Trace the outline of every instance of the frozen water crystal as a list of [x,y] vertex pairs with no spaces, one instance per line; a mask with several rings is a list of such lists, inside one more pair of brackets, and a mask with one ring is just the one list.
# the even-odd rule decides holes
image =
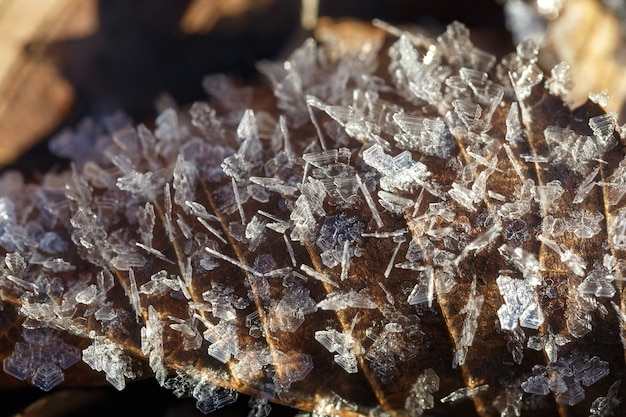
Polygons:
[[472,398],[479,393],[488,390],[489,386],[485,384],[471,388],[469,387],[464,387],[454,391],[441,399],[440,401],[443,403],[449,402],[453,403]]
[[498,309],[497,314],[499,318],[501,328],[508,330],[514,330],[518,325],[529,328],[538,329],[544,321],[544,316],[540,306],[536,303],[534,287],[526,280],[515,279],[505,275],[500,275],[496,280],[500,293],[504,299],[505,303]]
[[607,396],[603,397],[599,397],[593,401],[590,410],[590,417],[606,417],[613,416],[618,406],[623,402],[619,395],[619,388],[622,380],[618,380],[611,385],[608,391]]
[[[624,373],[618,344],[626,345],[623,287],[626,265],[622,252],[626,249],[626,162],[619,141],[626,139],[626,127],[591,103],[574,110],[562,98],[572,86],[568,64],[558,63],[547,77],[540,71],[538,45],[527,40],[495,67],[496,57],[472,45],[468,29],[456,21],[436,40],[377,21],[375,25],[396,39],[378,40],[354,51],[341,40],[308,40],[283,62],[258,64],[269,81],[267,88],[243,87],[227,76],[213,75],[203,79],[211,100],[180,107],[165,95],[159,99],[155,133],[119,114],[84,123],[52,140],[51,149],[70,158],[70,169],[42,175],[30,183],[16,173],[0,175],[0,308],[9,325],[6,341],[24,335],[3,363],[4,371],[47,390],[59,383],[80,352],[65,343],[76,340],[83,349],[83,362],[106,377],[118,389],[146,370],[178,396],[195,396],[199,410],[209,412],[235,400],[235,389],[255,395],[249,417],[267,417],[269,400],[299,406],[320,415],[416,416],[461,408],[447,403],[473,398],[465,404],[476,412],[511,417],[554,410],[574,405],[573,414],[607,415],[620,413],[618,385],[596,383]],[[363,389],[377,394],[369,400],[358,395]],[[325,383],[329,368],[338,378]],[[545,1],[527,7],[550,9]],[[605,106],[606,95],[591,96]],[[439,377],[446,392],[438,397]],[[391,45],[380,57],[381,45]]]
[[412,385],[410,393],[406,399],[404,407],[408,414],[412,417],[421,417],[425,410],[432,409],[434,406],[434,399],[432,394],[438,391],[440,380],[435,371],[430,368],[428,368],[421,373],[417,378],[415,383]]
[[367,296],[353,291],[342,293],[334,292],[330,294],[323,300],[318,303],[317,307],[323,310],[340,310],[351,307],[352,308],[359,308],[372,309],[377,307],[377,304]]
[[537,365],[533,367],[533,375],[520,384],[524,392],[545,395],[551,391],[555,393],[557,401],[567,405],[572,406],[582,401],[585,397],[585,392],[582,385],[589,386],[609,374],[608,363],[596,356],[590,358],[574,353],[569,356],[558,360],[558,361],[547,366]]
[[207,414],[234,402],[238,399],[238,393],[231,389],[223,388],[207,380],[201,380],[194,388],[192,394],[196,401],[196,406],[203,414]]
[[551,71],[551,77],[546,82],[546,86],[551,94],[559,96],[565,97],[573,87],[573,80],[570,71],[570,65],[565,62],[560,62],[553,67]]
[[472,345],[478,325],[478,317],[481,311],[484,300],[484,295],[477,295],[476,278],[474,278],[470,289],[470,293],[466,304],[460,312],[461,314],[465,314],[465,318],[455,352],[453,360],[453,368],[464,364],[469,347]]
[[104,371],[106,374],[106,378],[116,389],[121,390],[125,388],[125,378],[133,378],[136,376],[130,366],[130,360],[125,354],[120,346],[105,339],[97,339],[88,347],[83,352],[83,361],[93,369],[97,371]]
[[335,362],[340,366],[348,373],[356,373],[358,370],[356,355],[361,354],[362,348],[360,344],[349,334],[338,332],[337,330],[330,328],[331,329],[316,331],[315,334],[315,339],[331,353],[335,353],[334,358]]
[[12,354],[4,359],[3,368],[5,372],[21,380],[30,378],[32,383],[44,391],[49,391],[64,380],[63,370],[68,368],[77,362],[80,358],[80,350],[75,347],[64,342],[55,330],[44,328],[24,329],[22,333],[24,342],[17,343]]

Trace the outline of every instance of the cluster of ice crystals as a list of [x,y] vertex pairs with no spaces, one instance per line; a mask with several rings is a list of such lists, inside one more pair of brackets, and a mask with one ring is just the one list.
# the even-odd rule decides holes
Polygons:
[[413,151],[418,151],[423,154],[446,158],[450,156],[454,143],[452,136],[445,123],[441,118],[436,118],[432,119],[400,113],[393,114],[393,119],[403,132],[394,135],[394,139],[400,148]]
[[619,391],[621,380],[617,380],[611,385],[606,396],[605,397],[601,396],[594,400],[590,408],[590,417],[607,417],[615,415],[616,408],[623,402],[619,395]]
[[432,409],[434,406],[434,399],[432,394],[439,390],[440,379],[433,369],[429,368],[421,373],[417,378],[414,384],[412,385],[410,393],[406,399],[404,407],[410,417],[421,417],[425,410]]
[[387,191],[402,190],[407,191],[418,187],[427,185],[427,180],[430,174],[426,166],[422,163],[413,160],[410,153],[406,151],[401,153],[394,157],[386,153],[380,145],[377,144],[372,146],[363,152],[363,159],[366,163],[374,168],[381,173],[380,186],[383,190]]
[[541,335],[534,335],[529,338],[527,346],[531,349],[538,350],[544,350],[550,363],[555,363],[558,358],[558,347],[562,346],[570,342],[570,338],[565,335],[552,333],[551,329],[548,329],[547,334]]
[[45,391],[49,391],[64,380],[63,370],[68,368],[80,360],[80,350],[74,346],[65,343],[55,330],[44,328],[24,329],[22,333],[24,341],[16,343],[14,350],[3,362],[3,368],[5,372],[21,380],[30,379],[32,384]]
[[574,85],[570,70],[571,69],[569,64],[565,62],[560,62],[553,67],[551,71],[551,77],[546,82],[546,87],[551,94],[558,96],[565,97],[573,87]]
[[211,312],[214,317],[228,321],[232,321],[235,320],[237,314],[236,309],[242,310],[248,306],[248,301],[235,294],[233,287],[228,287],[216,282],[211,282],[211,290],[205,291],[202,295],[203,299],[211,304]]
[[362,354],[362,348],[359,342],[353,338],[351,334],[340,332],[333,328],[329,328],[326,330],[315,331],[315,339],[331,353],[335,353],[334,357],[334,361],[348,373],[354,373],[358,372],[358,365],[356,355]]
[[206,414],[233,403],[238,399],[238,393],[234,390],[221,387],[214,383],[207,380],[202,380],[197,383],[192,392],[193,397],[196,399],[196,406],[202,413]]
[[90,346],[83,350],[82,355],[82,360],[89,366],[96,371],[105,372],[107,381],[117,389],[122,391],[126,384],[126,378],[133,379],[138,375],[132,370],[129,357],[125,353],[121,346],[104,338],[96,338]]
[[228,363],[232,357],[238,356],[240,350],[236,324],[221,319],[216,326],[209,323],[204,324],[208,327],[203,334],[204,339],[208,341],[210,344],[207,350],[208,354],[212,357],[223,363]]
[[302,285],[294,284],[284,288],[283,293],[283,298],[272,306],[269,316],[269,323],[271,332],[279,330],[290,332],[296,331],[305,321],[305,315],[315,312],[319,306],[315,302],[310,296],[310,291]]
[[163,384],[167,375],[167,371],[164,366],[163,361],[164,356],[163,343],[163,324],[159,314],[151,304],[148,308],[148,319],[145,327],[141,329],[142,344],[141,348],[144,355],[149,355],[149,362],[150,366],[154,372],[159,383]]
[[595,266],[593,270],[588,274],[578,287],[578,291],[582,294],[592,294],[597,297],[612,298],[616,291],[614,286],[612,283],[615,279],[615,277],[607,267],[607,260],[608,254],[605,258],[604,264]]
[[[615,114],[584,115],[560,108],[550,127],[535,109],[560,104],[572,85],[568,64],[558,63],[544,84],[535,42],[524,41],[494,69],[495,57],[473,46],[465,26],[456,22],[434,40],[378,22],[374,24],[398,38],[388,50],[388,75],[378,67],[378,43],[343,54],[309,39],[284,62],[258,64],[271,83],[275,100],[258,100],[257,92],[224,76],[207,76],[202,84],[214,100],[182,110],[168,98],[160,100],[154,133],[118,114],[62,134],[50,146],[73,161],[71,172],[45,175],[38,186],[10,174],[0,177],[0,306],[23,319],[24,339],[4,361],[4,371],[48,390],[64,379],[62,370],[76,360],[78,350],[66,344],[74,337],[92,345],[83,350],[83,361],[120,389],[133,377],[130,356],[147,363],[159,382],[179,396],[194,396],[201,412],[210,412],[237,399],[233,386],[255,393],[249,417],[267,417],[271,399],[310,405],[315,415],[367,413],[383,417],[399,412],[418,417],[436,405],[432,394],[442,387],[466,386],[440,399],[445,404],[472,398],[478,411],[492,405],[503,417],[520,417],[524,406],[533,409],[537,394],[553,393],[561,404],[575,405],[585,397],[584,389],[610,373],[608,361],[574,353],[599,337],[626,345],[626,315],[619,297],[626,272],[622,251],[626,249],[626,161],[616,135],[626,136]],[[368,409],[356,404],[349,383],[360,369],[382,406]],[[591,415],[606,416],[618,409],[618,382],[592,404]],[[319,383],[320,372],[311,374],[314,366],[339,368],[340,384]],[[421,361],[433,354],[454,368],[461,366],[464,384],[438,366]],[[511,354],[495,378],[489,371],[503,361],[490,350]],[[606,354],[615,375],[623,370],[611,352]],[[406,385],[407,370],[418,370],[413,386]],[[481,336],[489,352],[472,352]],[[45,326],[70,334],[64,341]]]
[[546,395],[551,391],[555,393],[557,401],[566,405],[572,406],[580,402],[585,398],[585,394],[583,386],[588,386],[592,385],[609,374],[609,370],[608,363],[595,356],[591,358],[576,354],[573,354],[568,357],[559,359],[556,363],[550,364],[546,366],[539,365],[533,366],[533,374],[521,384],[522,389],[528,393],[542,395]]
[[[344,262],[344,257],[351,258],[355,256],[360,256],[360,252],[356,246],[364,229],[364,223],[358,219],[353,217],[348,217],[343,213],[338,216],[330,216],[325,218],[319,233],[316,244],[322,251],[321,255],[322,261],[327,267],[332,268]],[[347,246],[347,249],[343,249]]]
[[[404,327],[394,321],[386,324],[381,332],[377,335],[368,334],[369,338],[374,338],[374,342],[367,350],[365,357],[378,379],[385,384],[392,383],[393,379],[399,375],[400,371],[401,363],[409,360],[415,356],[412,346],[420,341],[422,334],[415,324]],[[372,333],[369,328],[367,332]]]
[[603,147],[598,147],[599,142],[595,139],[589,136],[581,135],[570,129],[554,126],[550,126],[544,130],[544,136],[551,149],[551,157],[554,162],[564,164],[575,171],[585,175],[588,171],[588,165],[591,160],[601,157],[604,149]]
[[389,53],[391,60],[389,70],[393,80],[398,87],[399,92],[408,99],[415,97],[425,101],[436,107],[442,100],[441,83],[449,73],[440,65],[441,59],[441,53],[435,45],[431,46],[427,54],[422,57],[412,43],[410,37],[402,35],[399,39],[390,49]]
[[500,293],[504,299],[505,303],[498,309],[497,314],[500,321],[501,328],[507,330],[515,330],[518,325],[528,328],[537,329],[543,324],[545,318],[541,308],[536,299],[535,288],[527,279],[520,280],[504,275],[500,275],[496,280]]

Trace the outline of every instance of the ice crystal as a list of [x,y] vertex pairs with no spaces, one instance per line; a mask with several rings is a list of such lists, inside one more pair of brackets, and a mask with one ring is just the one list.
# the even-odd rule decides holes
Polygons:
[[80,360],[80,350],[74,346],[65,343],[57,332],[49,328],[24,329],[22,333],[24,342],[17,342],[11,355],[5,358],[3,362],[3,368],[5,372],[21,380],[30,379],[32,384],[45,391],[49,391],[64,380],[64,375],[63,371],[73,365]]
[[465,362],[468,350],[473,343],[478,324],[477,320],[482,308],[484,297],[483,295],[477,295],[476,279],[474,279],[471,285],[470,292],[467,303],[463,308],[460,313],[465,314],[465,318],[461,332],[461,336],[457,344],[452,366],[455,368],[459,365],[463,365]]
[[328,329],[315,332],[315,339],[331,353],[335,353],[334,358],[335,362],[348,373],[354,373],[358,372],[358,368],[356,356],[362,354],[362,346],[349,334],[338,332],[336,329],[330,328]]
[[125,388],[126,378],[136,378],[136,373],[131,369],[130,360],[120,346],[106,339],[97,339],[82,352],[82,360],[93,369],[97,371],[105,371],[107,381],[117,389],[121,390]]
[[533,375],[521,384],[522,389],[526,392],[541,395],[546,395],[551,391],[555,393],[557,401],[566,405],[572,406],[580,402],[585,398],[585,394],[583,385],[588,387],[609,374],[608,363],[595,356],[591,358],[584,357],[574,354],[566,358],[561,359],[557,362],[546,366],[536,365],[533,369]]
[[423,371],[417,378],[414,384],[412,385],[410,393],[405,402],[404,408],[411,417],[421,417],[425,410],[432,409],[434,406],[434,399],[432,394],[438,391],[440,380],[438,375],[430,368]]
[[441,399],[440,401],[443,403],[449,402],[453,403],[472,398],[473,397],[481,392],[485,391],[490,387],[487,385],[482,385],[471,388],[464,387],[454,391]]
[[[526,40],[500,62],[472,44],[467,28],[455,21],[435,40],[379,21],[374,24],[393,39],[373,42],[355,52],[336,43],[308,40],[282,63],[259,63],[270,88],[240,86],[228,76],[212,75],[202,81],[211,101],[178,107],[171,99],[159,99],[154,132],[120,114],[85,122],[53,139],[50,149],[72,161],[70,170],[45,174],[32,184],[10,171],[0,176],[0,307],[8,320],[2,343],[24,334],[4,363],[6,372],[48,390],[60,382],[81,345],[83,361],[120,389],[143,370],[180,396],[195,396],[199,410],[209,412],[236,399],[234,388],[256,396],[249,417],[267,417],[269,400],[294,404],[319,414],[386,416],[401,413],[419,417],[432,408],[460,407],[444,404],[469,398],[476,411],[518,417],[523,413],[556,413],[556,405],[537,396],[553,393],[559,403],[574,407],[572,414],[582,414],[580,400],[595,394],[591,415],[619,414],[618,385],[604,391],[593,384],[608,374],[624,374],[620,345],[626,346],[622,287],[626,271],[623,252],[626,248],[626,157],[618,141],[626,135],[615,114],[605,113],[591,103],[572,110],[562,101],[572,84],[567,63],[558,63],[547,76],[540,70],[538,44]],[[440,381],[447,392],[435,401]],[[591,96],[603,106],[607,96]]]

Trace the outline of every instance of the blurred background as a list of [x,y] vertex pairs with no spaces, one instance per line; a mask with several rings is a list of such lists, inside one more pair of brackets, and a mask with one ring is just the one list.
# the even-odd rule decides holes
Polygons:
[[[545,47],[542,64],[546,70],[563,59],[570,62],[576,86],[570,97],[575,104],[584,101],[590,91],[597,92],[607,89],[612,98],[607,109],[621,113],[626,89],[624,39],[626,8],[622,0],[441,0],[437,1],[393,0],[138,0],[0,0],[0,170],[17,169],[34,181],[39,174],[60,165],[47,150],[46,140],[64,128],[75,125],[86,116],[98,118],[121,109],[137,122],[148,122],[156,117],[155,100],[164,92],[182,105],[207,98],[201,87],[202,76],[211,73],[226,73],[244,82],[260,82],[253,66],[259,60],[284,58],[307,37],[313,35],[316,15],[335,19],[352,18],[367,21],[377,18],[399,25],[416,26],[436,36],[453,20],[461,21],[471,29],[473,43],[500,58],[513,50],[516,43],[527,37],[533,37]],[[121,394],[111,388],[91,389],[60,389],[48,396],[33,388],[23,388],[0,371],[0,417],[17,415],[42,417],[87,415],[94,416],[198,416],[192,400],[178,400],[171,393],[162,391],[153,380],[133,383]],[[247,398],[242,398],[237,405],[219,411],[216,416],[244,416],[248,414]],[[290,416],[298,412],[284,407],[274,407],[273,415]],[[312,7],[302,23],[302,4]]]

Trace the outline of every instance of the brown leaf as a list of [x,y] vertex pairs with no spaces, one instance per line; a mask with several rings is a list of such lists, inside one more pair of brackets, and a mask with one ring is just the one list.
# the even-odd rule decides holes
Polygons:
[[[5,315],[3,357],[17,358],[10,345],[34,332],[45,332],[48,345],[62,342],[81,347],[84,362],[105,373],[116,388],[150,373],[178,395],[193,395],[204,412],[226,404],[239,391],[318,413],[348,415],[387,412],[415,417],[434,407],[436,412],[488,416],[504,412],[543,415],[587,415],[594,399],[605,394],[624,371],[623,332],[621,191],[623,151],[617,123],[592,102],[572,111],[544,86],[533,44],[526,43],[494,68],[495,58],[471,45],[467,29],[456,21],[437,40],[376,23],[389,33],[382,49],[344,47],[333,38],[342,55],[308,41],[284,63],[259,64],[272,86],[239,86],[224,76],[204,79],[211,103],[194,103],[189,110],[166,109],[157,119],[154,133],[115,114],[99,126],[87,123],[53,141],[52,148],[75,162],[71,173],[51,174],[25,192],[8,178],[1,182],[2,243],[6,256],[0,279]],[[33,358],[45,345],[28,343]],[[561,221],[562,230],[552,228],[552,218]],[[35,378],[40,361],[25,377]]]

